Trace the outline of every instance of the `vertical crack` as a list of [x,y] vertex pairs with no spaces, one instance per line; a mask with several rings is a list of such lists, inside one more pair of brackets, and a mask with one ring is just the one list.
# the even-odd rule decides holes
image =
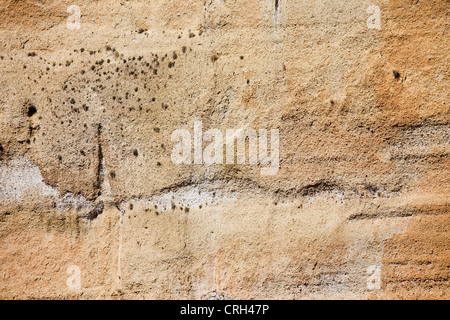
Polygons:
[[120,210],[119,223],[119,231],[118,229],[119,235],[119,239],[117,257],[118,268],[117,273],[117,278],[120,290],[122,287],[122,274],[121,269],[122,271],[121,262],[122,249],[123,237],[122,233],[123,227],[123,219],[125,211],[123,207],[121,206]]
[[96,219],[99,215],[103,213],[107,205],[115,205],[114,199],[112,195],[112,192],[108,177],[108,170],[106,166],[104,153],[103,146],[103,140],[102,132],[103,128],[101,124],[98,124],[97,129],[97,162],[95,184],[96,200],[95,198],[96,207],[84,217],[90,220]]
[[274,0],[274,8],[273,17],[274,23],[275,41],[277,44],[278,40],[278,36],[279,20],[280,4],[280,0]]
[[104,175],[105,174],[104,169],[104,157],[102,148],[101,137],[101,133],[102,127],[99,123],[97,130],[97,162],[98,160],[97,167],[95,189],[97,193],[96,207],[86,215],[85,214],[85,219],[90,220],[94,220],[101,214],[102,214],[105,208],[104,202],[101,197],[103,191]]
[[102,128],[101,124],[98,124],[97,133],[97,146],[98,150],[97,157],[98,155],[97,171],[97,175],[96,187],[98,190],[98,195],[99,197],[102,193],[102,187],[104,178],[103,157],[104,157],[102,147],[101,138]]

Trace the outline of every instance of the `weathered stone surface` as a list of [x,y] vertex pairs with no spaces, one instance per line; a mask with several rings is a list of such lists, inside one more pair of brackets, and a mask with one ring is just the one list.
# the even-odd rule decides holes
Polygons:
[[[275,1],[271,0],[224,1],[220,0],[81,1],[0,0],[0,298],[91,299],[95,298],[214,299],[418,298],[449,299],[449,220],[449,23],[450,1],[444,0]],[[195,122],[202,121],[203,131],[245,128],[279,130],[279,169],[275,175],[260,175],[263,165],[239,164],[174,164],[171,155],[176,142],[171,141],[173,131],[186,128],[193,136]],[[380,7],[381,29],[368,29],[369,6]],[[71,4],[81,8],[80,29],[68,29],[71,14],[66,11]]]

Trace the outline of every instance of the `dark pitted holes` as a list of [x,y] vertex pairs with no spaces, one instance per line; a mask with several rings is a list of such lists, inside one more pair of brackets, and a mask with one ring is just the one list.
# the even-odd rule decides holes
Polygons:
[[28,117],[31,117],[37,113],[37,110],[35,106],[31,105],[28,108],[27,113]]

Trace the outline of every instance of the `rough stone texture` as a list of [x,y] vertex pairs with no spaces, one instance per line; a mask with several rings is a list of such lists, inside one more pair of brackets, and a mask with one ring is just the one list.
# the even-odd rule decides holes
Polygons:
[[[450,267],[449,180],[449,58],[450,2],[446,0],[291,0],[218,0],[88,1],[0,0],[0,298],[91,299],[95,298],[212,299],[270,298],[279,299],[391,299],[448,299]],[[275,176],[262,176],[257,165],[176,165],[171,161],[171,133],[179,128],[193,131],[194,121],[202,121],[204,129],[217,128],[222,131],[234,128],[280,129],[280,169]],[[67,29],[68,7],[73,4],[81,7],[81,30]],[[367,8],[373,4],[381,8],[381,30],[367,28]],[[75,289],[67,284],[71,265],[79,266],[82,287]],[[370,285],[378,273],[381,287]]]

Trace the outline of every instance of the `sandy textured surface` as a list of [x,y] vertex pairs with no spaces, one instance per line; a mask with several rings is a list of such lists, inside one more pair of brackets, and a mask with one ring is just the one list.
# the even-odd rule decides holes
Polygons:
[[[449,94],[450,2],[446,0],[216,0],[88,1],[0,0],[0,298],[5,299],[183,299],[448,299],[450,267],[450,159],[450,103]],[[174,130],[185,129],[192,133],[195,121],[202,122],[203,129],[279,129],[279,168],[275,175],[261,175],[262,164],[174,164],[171,156],[175,143],[170,139]],[[380,8],[380,29],[369,28],[370,6]],[[80,29],[71,28],[74,18],[71,4],[80,8]]]

